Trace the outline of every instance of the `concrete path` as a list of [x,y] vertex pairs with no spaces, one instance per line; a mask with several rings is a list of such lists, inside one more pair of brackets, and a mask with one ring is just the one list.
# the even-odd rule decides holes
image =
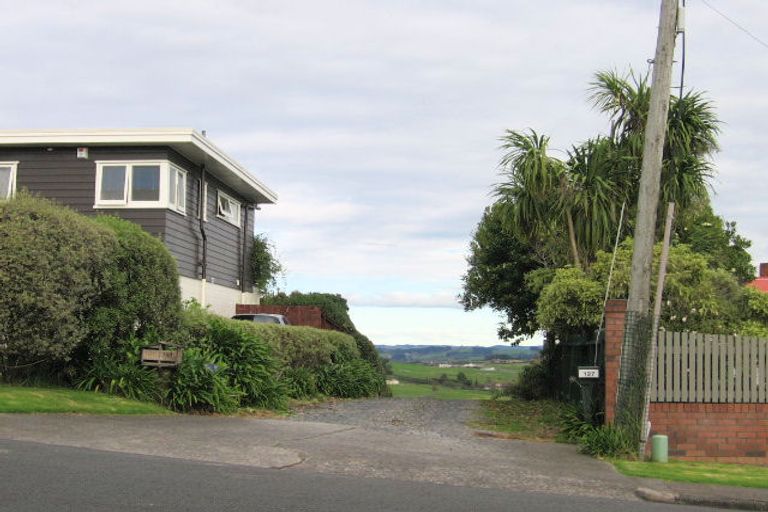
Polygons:
[[300,471],[446,484],[482,488],[551,493],[565,495],[635,500],[636,481],[617,474],[610,465],[578,454],[575,447],[568,445],[479,438],[470,435],[410,429],[392,430],[393,423],[362,426],[349,420],[336,422],[331,416],[323,422],[200,416],[89,416],[67,415],[0,415],[0,439],[5,439],[117,452],[277,469],[294,468]]

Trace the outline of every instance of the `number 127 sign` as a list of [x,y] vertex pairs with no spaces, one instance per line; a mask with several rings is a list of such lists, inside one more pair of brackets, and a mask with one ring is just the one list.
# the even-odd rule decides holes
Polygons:
[[600,375],[599,367],[595,366],[579,366],[578,369],[578,379],[598,379]]

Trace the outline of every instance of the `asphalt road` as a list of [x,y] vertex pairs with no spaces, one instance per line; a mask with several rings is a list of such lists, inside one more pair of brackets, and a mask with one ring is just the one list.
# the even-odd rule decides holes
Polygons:
[[19,441],[0,440],[0,511],[111,511],[136,510],[199,511],[238,510],[279,511],[441,511],[577,511],[581,512],[622,511],[704,511],[708,509],[542,493],[530,493],[435,484],[315,473],[298,468],[268,469],[232,464],[216,464],[182,459],[120,453]]

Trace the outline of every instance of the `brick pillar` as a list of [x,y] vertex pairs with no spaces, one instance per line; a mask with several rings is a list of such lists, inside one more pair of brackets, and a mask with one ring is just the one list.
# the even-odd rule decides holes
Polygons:
[[615,417],[615,411],[618,380],[625,323],[627,301],[623,299],[612,299],[607,302],[605,314],[605,364],[604,368],[605,386],[605,424],[611,424]]

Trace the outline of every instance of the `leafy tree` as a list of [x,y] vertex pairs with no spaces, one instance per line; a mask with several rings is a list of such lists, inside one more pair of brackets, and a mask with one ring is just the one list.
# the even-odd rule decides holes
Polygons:
[[463,278],[463,291],[459,298],[466,311],[473,310],[488,306],[506,316],[506,323],[499,326],[499,337],[505,339],[534,334],[538,328],[535,315],[535,305],[538,294],[531,291],[526,284],[526,274],[540,267],[532,255],[528,245],[522,242],[519,237],[506,227],[503,207],[498,203],[486,209],[470,244],[470,253],[467,259],[468,269]]
[[268,239],[265,234],[255,235],[250,255],[250,269],[253,286],[262,293],[266,293],[269,288],[275,286],[278,277],[284,270],[282,265],[275,254],[273,246]]
[[693,251],[708,256],[711,267],[722,269],[732,274],[741,284],[754,280],[755,270],[751,262],[751,258],[747,250],[751,246],[751,242],[737,233],[735,222],[727,222],[713,212],[708,200],[705,200],[683,212],[676,221],[676,237],[679,242],[689,245]]
[[541,326],[548,331],[562,337],[566,337],[570,334],[585,334],[593,330],[599,322],[604,292],[601,284],[589,278],[581,269],[571,268],[557,269],[551,283],[545,287],[538,301],[537,317]]

